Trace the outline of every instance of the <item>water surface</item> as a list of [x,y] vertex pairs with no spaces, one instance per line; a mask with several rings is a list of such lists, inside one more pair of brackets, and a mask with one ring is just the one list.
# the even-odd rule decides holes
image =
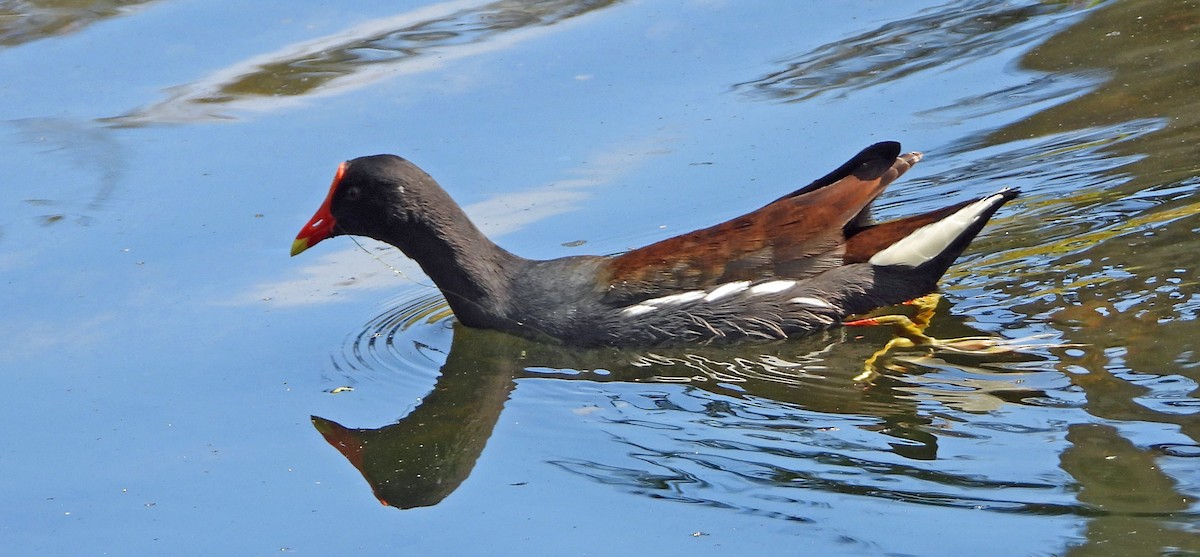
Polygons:
[[[429,554],[1200,555],[1199,269],[1200,189],[1200,4],[1194,1],[833,3],[548,1],[350,2],[24,2],[0,7],[0,156],[6,169],[0,228],[0,369],[10,394],[0,414],[9,426],[0,460],[1,539],[12,554]],[[998,354],[888,353],[864,376],[865,362],[892,338],[888,330],[854,328],[785,343],[667,350],[563,350],[457,326],[426,278],[393,249],[337,238],[289,260],[290,241],[322,199],[339,160],[392,151],[425,167],[506,248],[528,257],[613,253],[736,216],[820,176],[866,145],[889,138],[928,155],[879,202],[880,217],[905,215],[1012,186],[1022,188],[948,275],[930,333],[943,339],[982,334],[1019,349]]]

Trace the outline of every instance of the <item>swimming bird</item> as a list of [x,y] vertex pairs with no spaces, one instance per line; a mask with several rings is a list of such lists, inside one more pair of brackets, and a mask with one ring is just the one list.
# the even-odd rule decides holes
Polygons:
[[340,164],[325,201],[292,244],[293,257],[327,238],[342,235],[365,236],[391,244],[417,263],[441,291],[458,321],[465,326],[498,330],[537,339],[582,346],[628,346],[797,337],[840,325],[847,316],[899,303],[933,292],[940,278],[1003,204],[1019,194],[1012,188],[914,216],[880,223],[871,222],[871,204],[885,188],[923,158],[920,152],[901,153],[900,143],[888,141],[870,146],[827,175],[756,210],[722,223],[611,256],[572,256],[546,260],[527,259],[511,253],[487,238],[437,182],[414,164],[396,155],[363,156]]

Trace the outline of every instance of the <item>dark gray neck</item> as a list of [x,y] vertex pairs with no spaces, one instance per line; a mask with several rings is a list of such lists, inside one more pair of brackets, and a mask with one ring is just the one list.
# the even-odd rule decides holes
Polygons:
[[397,237],[380,239],[399,248],[408,256],[416,261],[442,292],[459,321],[468,326],[483,328],[507,328],[504,322],[508,320],[514,279],[529,262],[503,249],[484,236],[459,207],[452,204],[439,206],[436,211],[423,211],[420,222],[390,228],[398,233]]

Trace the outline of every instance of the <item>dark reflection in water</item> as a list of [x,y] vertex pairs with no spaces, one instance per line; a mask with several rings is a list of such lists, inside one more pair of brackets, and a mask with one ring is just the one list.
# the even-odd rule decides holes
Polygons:
[[1198,146],[1200,142],[1200,73],[1196,67],[1200,26],[1200,0],[1152,0],[1131,2],[1107,2],[1089,14],[1085,21],[1053,36],[1020,60],[1023,68],[1052,75],[1099,74],[1103,76],[1087,93],[988,134],[985,145],[1056,134],[1064,130],[1122,126],[1129,122],[1151,119],[1162,122],[1161,130],[1112,147],[1113,155],[1138,157],[1125,171],[1130,175],[1130,182],[1108,194],[1113,197],[1157,185],[1188,182],[1196,186]]
[[150,0],[7,0],[0,4],[0,46],[14,46],[45,38],[75,33],[93,23],[132,12],[136,8],[149,4]]
[[395,424],[378,429],[349,429],[335,422],[314,416],[313,423],[330,444],[339,450],[363,474],[382,503],[402,508],[428,506],[438,503],[452,492],[467,478],[486,443],[514,384],[515,362],[513,352],[493,350],[494,345],[486,341],[471,343],[466,340],[471,334],[458,335],[436,386],[413,412]]
[[[1084,423],[1068,426],[1060,455],[1062,477],[1034,468],[1032,472],[971,465],[989,456],[971,453],[963,463],[960,448],[943,455],[940,444],[968,442],[976,450],[995,442],[1008,463],[1034,439],[1059,438],[1061,421],[1011,417],[1020,409],[1060,411],[1080,408],[1062,387],[1053,392],[1020,385],[1038,374],[1047,356],[1009,354],[1004,357],[959,356],[958,361],[925,355],[897,359],[895,369],[865,383],[855,381],[856,366],[888,336],[869,329],[863,338],[828,337],[762,345],[678,351],[567,350],[498,333],[457,327],[436,386],[408,416],[381,428],[354,429],[314,416],[314,427],[360,471],[381,503],[404,509],[439,504],[464,482],[480,457],[512,391],[523,380],[545,378],[602,386],[602,427],[611,435],[608,449],[549,460],[549,464],[567,472],[632,494],[795,522],[815,522],[809,511],[834,496],[843,512],[851,512],[856,498],[954,509],[1035,515],[1067,515],[1088,519],[1085,540],[1071,551],[1084,555],[1107,547],[1115,535],[1121,547],[1175,547],[1190,551],[1200,549],[1188,526],[1200,517],[1183,487],[1161,469],[1162,450],[1136,447],[1110,426]],[[367,327],[354,343],[366,346],[388,337],[387,349],[355,350],[353,373],[388,372],[389,352],[426,351],[410,337],[418,329],[445,322],[444,305],[427,298],[390,312]],[[936,335],[958,334],[966,329],[961,322],[943,317]],[[1192,454],[1180,446],[1170,447],[1175,455]]]
[[521,31],[551,26],[616,4],[620,0],[503,0],[484,5],[447,11],[446,6],[433,6],[444,13],[432,14],[427,10],[371,22],[312,42],[292,46],[225,69],[207,79],[172,88],[170,97],[166,100],[105,121],[118,126],[134,126],[154,123],[226,119],[235,103],[242,107],[260,101],[272,103],[284,98],[305,96],[336,87],[355,87],[380,79],[383,72],[396,72],[398,64],[425,62],[438,66],[455,52],[465,52],[468,47],[481,47],[502,37]]
[[261,64],[256,71],[239,76],[224,85],[220,92],[196,102],[220,103],[239,96],[256,95],[303,95],[320,87],[335,79],[362,71],[363,67],[389,63],[431,54],[440,49],[485,42],[505,33],[527,28],[551,25],[612,4],[617,0],[559,1],[504,1],[462,10],[440,17],[405,24],[397,28],[379,30],[366,36],[348,37],[342,42],[316,52],[305,52]]
[[1079,2],[1037,2],[1014,5],[1010,2],[957,1],[923,11],[909,18],[888,23],[872,31],[824,45],[810,52],[780,61],[784,68],[733,87],[773,101],[799,102],[823,95],[845,96],[859,89],[891,83],[917,72],[948,67],[991,56],[1004,49],[1043,38],[1055,28],[1044,24],[1045,17],[1078,9]]
[[[1147,550],[1168,547],[1179,548],[1181,554],[1193,554],[1200,550],[1200,543],[1195,532],[1189,532],[1198,517],[1188,510],[1197,502],[1179,493],[1175,481],[1161,471],[1156,455],[1135,446],[1110,426],[1095,424],[1077,424],[1070,427],[1067,438],[1071,445],[1062,453],[1061,466],[1080,483],[1079,500],[1103,512],[1089,522],[1085,534],[1087,543],[1073,548],[1069,555],[1134,555],[1147,554]],[[1164,527],[1164,517],[1175,523],[1176,528]]]
[[1195,394],[1200,377],[1200,319],[1200,271],[1195,232],[1200,226],[1200,180],[1196,163],[1200,150],[1200,89],[1194,48],[1200,27],[1199,2],[1111,2],[1090,13],[1087,19],[1048,40],[1023,58],[1024,66],[1059,73],[1104,71],[1105,79],[1090,92],[986,135],[971,148],[1027,144],[1036,136],[1035,144],[1058,143],[1058,150],[1046,150],[1043,159],[1057,159],[1067,169],[1097,169],[1101,159],[1119,163],[1089,184],[1074,182],[1054,187],[1055,198],[1031,209],[1027,232],[1038,244],[1012,261],[1001,290],[1016,302],[1013,309],[1058,329],[1068,340],[1088,345],[1079,361],[1058,368],[1088,395],[1087,410],[1097,416],[1115,420],[1175,424],[1191,439],[1200,439],[1200,422],[1195,408],[1152,401],[1182,402]]
[[[411,413],[394,424],[377,429],[352,429],[316,416],[313,424],[364,476],[381,502],[401,508],[437,504],[465,480],[483,449],[516,381],[528,377],[615,385],[646,385],[629,395],[610,394],[626,416],[608,420],[640,430],[699,426],[721,434],[689,441],[691,456],[683,457],[674,449],[654,449],[636,435],[618,440],[652,467],[682,457],[697,466],[757,482],[950,506],[977,507],[985,502],[958,494],[931,494],[874,484],[865,488],[862,477],[905,477],[918,483],[968,489],[1055,489],[1054,484],[986,479],[902,463],[936,460],[940,435],[931,418],[918,410],[922,400],[943,397],[945,406],[973,411],[1005,404],[1049,400],[1048,393],[1015,385],[1010,379],[1024,366],[1043,359],[1029,354],[981,357],[960,355],[960,364],[929,356],[906,358],[901,369],[958,370],[953,387],[888,373],[865,383],[857,380],[863,361],[888,338],[883,331],[871,331],[857,341],[834,335],[773,344],[647,351],[605,349],[582,351],[535,343],[499,333],[457,327],[436,387]],[[446,319],[444,303],[426,298],[404,306],[370,323],[347,349],[342,367],[353,374],[386,371],[399,362],[417,362],[428,349],[408,332]],[[663,477],[585,460],[557,460],[554,464],[571,472],[660,498],[677,497],[657,490],[677,491],[683,477]],[[885,444],[852,440],[853,436],[823,435],[830,425],[834,423],[893,439]],[[993,500],[987,506],[1017,510],[1033,505],[1045,513],[1044,503]],[[956,335],[967,329],[949,319],[933,334]],[[856,455],[882,450],[900,458],[900,462],[871,459]],[[735,503],[710,500],[708,504],[727,506]],[[662,412],[681,415],[662,419]]]

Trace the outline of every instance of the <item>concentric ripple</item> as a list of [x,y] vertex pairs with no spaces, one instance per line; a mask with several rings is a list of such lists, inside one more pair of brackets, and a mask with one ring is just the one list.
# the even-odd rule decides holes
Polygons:
[[[351,382],[393,382],[402,377],[433,377],[445,360],[451,340],[452,312],[442,296],[436,292],[421,291],[409,293],[386,304],[387,309],[367,321],[361,328],[347,336],[340,352],[332,355],[333,368]],[[407,371],[418,370],[422,373],[394,373],[401,370]]]

